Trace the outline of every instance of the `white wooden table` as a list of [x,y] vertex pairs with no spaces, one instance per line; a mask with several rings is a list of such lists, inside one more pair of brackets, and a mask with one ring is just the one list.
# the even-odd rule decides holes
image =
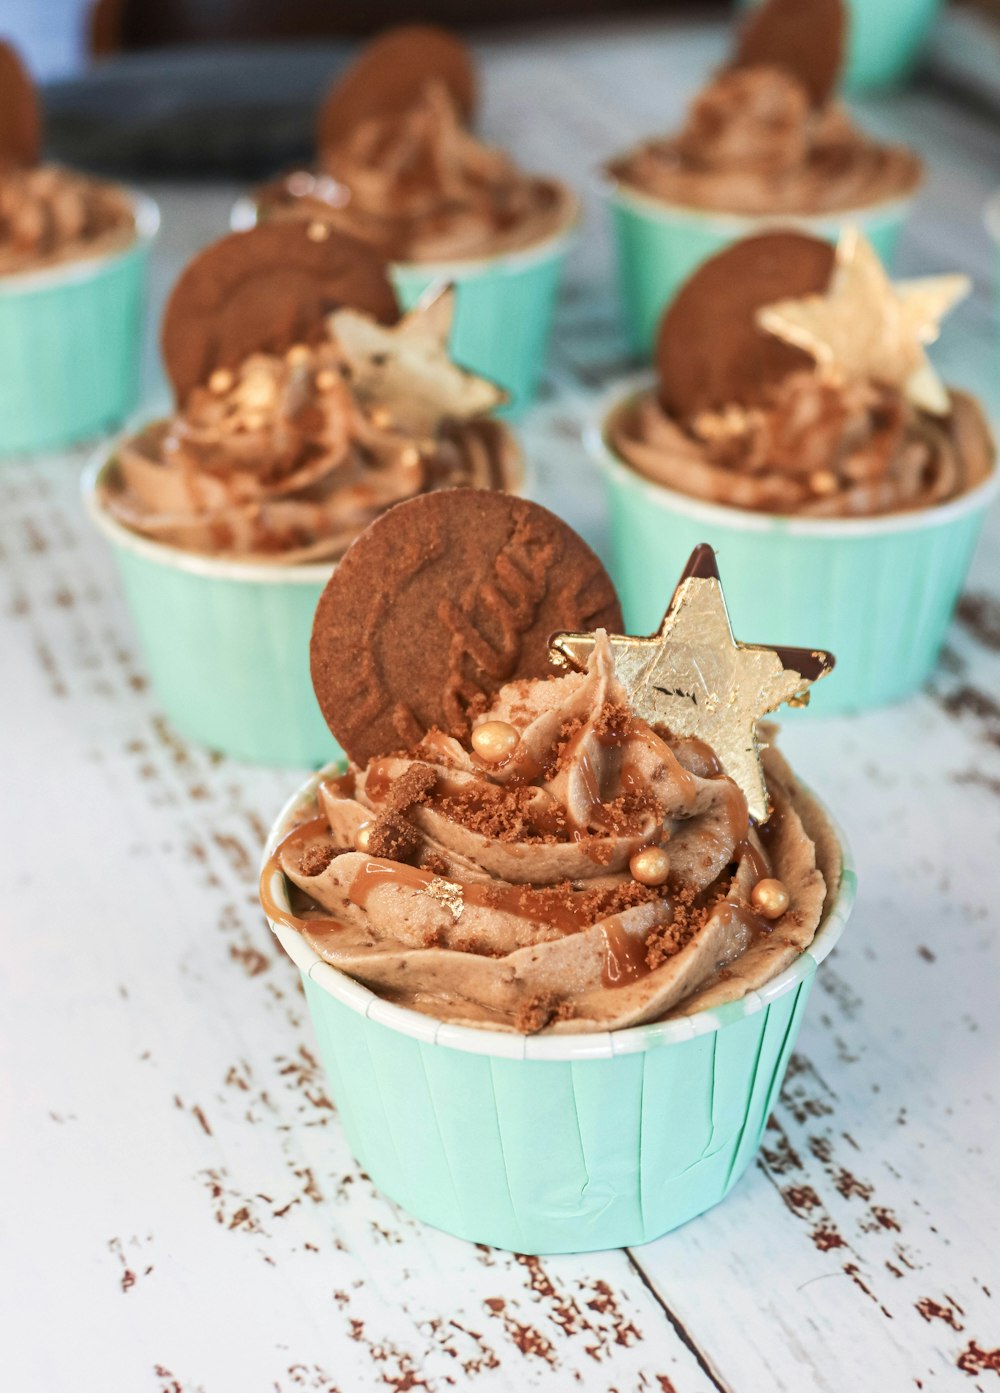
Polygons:
[[[940,670],[929,691],[900,709],[794,727],[784,746],[850,831],[862,879],[857,914],[819,982],[760,1159],[723,1206],[641,1250],[539,1260],[476,1248],[424,1227],[379,1195],[353,1162],[326,1092],[295,973],[272,944],[256,903],[256,860],[268,822],[302,774],[232,764],[178,740],[148,689],[107,550],[80,515],[79,453],[0,466],[0,609],[4,962],[0,982],[0,1245],[0,1387],[24,1393],[283,1393],[299,1390],[614,1390],[618,1393],[1000,1389],[1000,1189],[997,1185],[1000,939],[1000,517],[992,517]],[[639,133],[671,123],[721,46],[719,34],[638,27],[486,48],[486,128],[532,163],[584,183],[600,158]],[[1000,406],[1000,357],[979,208],[996,173],[997,130],[942,100],[914,93],[865,108],[870,125],[914,139],[931,159],[931,180],[900,257],[905,274],[964,268],[976,278],[976,296],[953,316],[937,359],[952,377]],[[587,392],[626,367],[616,324],[605,226],[593,199],[561,310],[546,400],[523,428],[543,497],[602,545],[601,495],[578,441]],[[222,229],[233,188],[159,189],[165,219],[154,284],[156,305],[188,254]]]

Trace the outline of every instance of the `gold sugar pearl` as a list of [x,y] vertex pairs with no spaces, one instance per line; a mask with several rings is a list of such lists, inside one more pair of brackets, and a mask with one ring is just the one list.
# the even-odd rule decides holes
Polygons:
[[234,375],[230,370],[223,368],[213,370],[208,381],[209,388],[213,393],[221,395],[227,393],[234,384]]
[[404,448],[400,456],[400,461],[403,466],[409,468],[415,468],[421,463],[421,456],[420,452],[416,447],[411,445]]
[[316,374],[315,381],[315,385],[318,391],[323,392],[327,392],[331,391],[336,387],[338,380],[337,374],[331,370],[327,369],[323,369]]
[[752,891],[750,897],[752,907],[767,919],[776,920],[786,912],[790,903],[790,897],[787,888],[780,879],[766,878],[757,882]]
[[829,495],[836,492],[838,486],[837,477],[831,470],[817,470],[810,475],[810,485],[814,493],[821,495]]
[[634,880],[648,887],[657,887],[666,883],[670,870],[670,859],[666,850],[659,846],[648,846],[634,853],[629,862],[629,870]]
[[312,355],[308,346],[299,342],[290,346],[285,353],[285,358],[287,363],[292,366],[303,364],[309,360]]
[[369,848],[373,823],[370,821],[365,821],[359,826],[355,835],[354,842],[356,849],[361,852],[367,852]]
[[245,429],[249,431],[257,431],[263,428],[266,423],[266,417],[260,413],[254,412],[249,412],[243,419],[242,423]]
[[331,228],[322,222],[314,221],[307,226],[306,233],[307,237],[312,241],[318,243],[324,242],[329,239],[331,232]]
[[385,406],[375,406],[371,412],[371,419],[374,426],[379,429],[387,429],[391,427],[392,423],[392,417],[390,412]]
[[480,758],[489,763],[499,763],[512,755],[520,742],[519,733],[513,726],[503,721],[487,721],[477,726],[472,732],[471,741],[473,748]]

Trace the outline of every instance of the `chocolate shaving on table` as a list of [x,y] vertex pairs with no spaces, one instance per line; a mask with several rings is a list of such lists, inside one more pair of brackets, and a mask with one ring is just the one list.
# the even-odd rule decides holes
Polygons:
[[42,120],[36,88],[28,72],[14,47],[0,40],[0,173],[6,168],[23,168],[38,164],[42,134]]
[[820,108],[826,105],[834,94],[843,63],[847,32],[847,14],[842,0],[767,0],[746,17],[731,65],[738,68],[764,66],[779,68],[795,76],[805,88],[814,107]]
[[549,638],[555,630],[623,627],[620,607],[611,581],[597,556],[575,532],[549,511],[520,497],[456,488],[425,495],[395,506],[366,529],[341,560],[320,598],[312,631],[311,670],[318,703],[336,739],[356,763],[415,744],[432,728],[459,736],[469,730],[470,714],[512,679],[550,675]]
[[411,25],[391,29],[368,44],[347,71],[333,84],[318,113],[315,141],[319,150],[335,145],[364,120],[405,112],[431,82],[443,84],[465,122],[470,120],[476,107],[477,81],[473,59],[466,45],[454,34],[432,25]]
[[399,318],[396,299],[382,259],[366,245],[322,223],[287,221],[267,222],[247,231],[230,234],[207,247],[190,262],[176,284],[166,306],[160,339],[165,367],[180,403],[218,368],[234,369],[253,352],[283,353],[295,343],[315,343],[326,336],[326,316],[343,305],[363,310],[385,325]]
[[655,354],[661,403],[666,411],[683,421],[707,410],[718,410],[732,404],[751,406],[765,399],[767,389],[794,371],[813,367],[810,355],[764,331],[757,322],[757,310],[776,301],[825,291],[834,267],[835,249],[822,240],[792,230],[756,235],[729,246],[699,267],[687,280],[661,319]]

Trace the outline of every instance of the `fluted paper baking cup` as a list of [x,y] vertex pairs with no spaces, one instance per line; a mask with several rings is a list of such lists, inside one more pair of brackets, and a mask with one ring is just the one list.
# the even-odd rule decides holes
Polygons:
[[182,735],[235,758],[275,765],[315,767],[339,755],[339,748],[322,718],[312,688],[309,667],[309,644],[314,610],[334,564],[330,562],[291,567],[223,561],[150,541],[118,523],[101,503],[97,482],[110,461],[104,452],[85,471],[82,483],[85,505],[93,522],[111,543],[153,688],[168,718]]
[[146,271],[160,216],[154,202],[142,195],[132,195],[136,218],[136,237],[127,247],[95,257],[81,258],[49,268],[0,277],[0,454],[52,449],[104,433],[120,424],[135,408],[139,387]]
[[530,405],[536,395],[546,357],[558,287],[572,236],[572,228],[531,249],[479,261],[393,264],[389,273],[402,308],[410,310],[433,285],[452,283],[456,286],[456,307],[450,342],[451,355],[458,364],[504,387],[511,400],[496,414],[516,418]]
[[[578,1252],[638,1244],[658,1237],[720,1202],[749,1166],[781,1083],[817,966],[837,943],[853,904],[856,877],[842,838],[844,862],[839,885],[832,887],[823,920],[812,945],[784,972],[738,1001],[666,1022],[609,1033],[532,1037],[447,1024],[386,1001],[322,961],[296,931],[272,922],[271,927],[301,973],[330,1088],[353,1152],[380,1189],[418,1218],[461,1238],[527,1254]],[[281,811],[264,853],[267,858],[331,768],[310,781]],[[288,905],[284,877],[277,871],[271,888],[277,904]]]
[[1000,189],[988,199],[984,212],[984,223],[993,243],[994,252],[996,321],[1000,326]]
[[747,236],[778,228],[794,228],[835,243],[844,229],[852,225],[864,232],[885,265],[890,263],[898,235],[913,202],[913,196],[825,216],[748,216],[713,213],[674,205],[644,195],[612,180],[606,190],[612,218],[620,295],[630,348],[647,359],[654,345],[661,314],[693,271],[724,247]]
[[985,515],[1000,483],[997,469],[980,485],[952,501],[934,507],[872,518],[816,519],[766,514],[695,500],[640,475],[609,449],[603,422],[638,385],[627,390],[617,392],[586,433],[586,442],[604,477],[611,525],[611,572],[621,598],[628,633],[652,633],[660,623],[664,606],[693,547],[705,541],[716,549],[735,635],[743,641],[824,649],[836,655],[834,673],[813,688],[808,707],[782,710],[782,720],[862,710],[900,700],[914,693],[932,673],[968,571]]

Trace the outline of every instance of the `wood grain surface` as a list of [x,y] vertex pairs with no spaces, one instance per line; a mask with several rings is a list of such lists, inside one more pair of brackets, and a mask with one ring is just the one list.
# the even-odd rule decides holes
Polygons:
[[[943,662],[928,690],[905,706],[863,717],[790,725],[782,743],[800,772],[828,801],[854,842],[862,886],[855,918],[822,972],[758,1161],[723,1206],[643,1249],[539,1260],[474,1247],[422,1226],[380,1195],[352,1160],[324,1083],[296,974],[272,942],[255,899],[256,861],[269,822],[302,773],[236,765],[178,740],[149,689],[108,552],[81,515],[78,453],[0,463],[0,598],[4,966],[0,981],[0,1313],[0,1386],[23,1393],[347,1393],[470,1390],[737,1393],[1000,1389],[1000,1188],[996,1185],[1000,1062],[1000,517],[990,519]],[[603,547],[600,491],[578,437],[593,392],[628,368],[615,315],[607,237],[591,175],[599,160],[642,132],[671,125],[722,44],[717,31],[623,26],[551,41],[537,37],[486,48],[486,129],[532,165],[590,185],[584,236],[570,268],[544,400],[522,429],[540,497]],[[929,183],[900,255],[902,274],[968,270],[977,291],[948,324],[935,361],[1000,415],[1000,351],[990,293],[991,253],[978,212],[995,176],[996,129],[935,94],[914,92],[864,107],[870,126],[917,142],[932,163]],[[222,228],[235,188],[160,188],[165,228],[155,267],[155,306],[186,257]]]

